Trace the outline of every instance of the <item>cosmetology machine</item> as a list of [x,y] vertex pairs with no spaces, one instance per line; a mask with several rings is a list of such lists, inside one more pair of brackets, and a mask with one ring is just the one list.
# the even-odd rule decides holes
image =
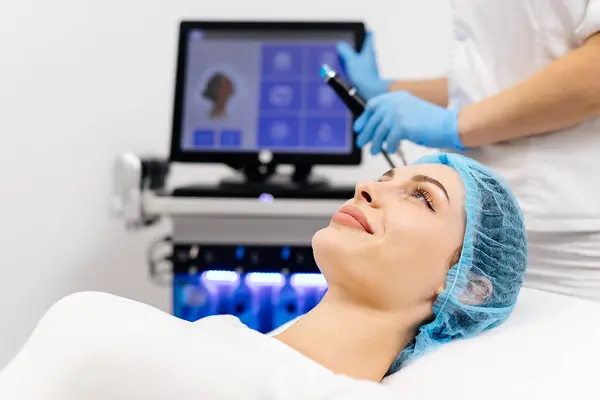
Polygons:
[[[236,315],[250,327],[266,333],[312,308],[327,288],[313,258],[311,240],[313,233],[328,224],[331,216],[343,202],[353,196],[354,187],[339,187],[311,174],[313,165],[359,165],[362,152],[355,146],[352,130],[353,114],[318,73],[324,63],[341,72],[335,44],[345,40],[359,49],[366,34],[363,23],[183,22],[180,28],[171,149],[168,160],[143,158],[128,152],[117,159],[114,173],[115,185],[114,208],[129,229],[140,229],[166,217],[172,221],[172,234],[156,242],[149,252],[149,266],[152,279],[173,285],[173,313],[181,318],[193,321],[208,315],[227,313]],[[178,187],[170,191],[165,189],[170,167],[174,163],[222,163],[236,171],[237,177],[215,184]],[[281,175],[276,167],[283,164],[295,169],[291,175]]]

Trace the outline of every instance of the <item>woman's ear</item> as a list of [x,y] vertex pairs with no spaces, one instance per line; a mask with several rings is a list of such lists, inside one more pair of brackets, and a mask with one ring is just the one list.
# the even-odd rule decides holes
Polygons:
[[436,297],[440,295],[445,289],[445,284],[439,287],[439,288],[435,290],[434,294]]
[[460,300],[463,304],[476,306],[482,304],[488,300],[492,296],[493,292],[493,285],[487,277],[473,274],[469,274],[468,278],[469,282],[465,291],[463,295]]
[[448,269],[450,269],[456,265],[460,260],[460,258],[462,250],[462,246],[459,246],[450,257],[448,261]]

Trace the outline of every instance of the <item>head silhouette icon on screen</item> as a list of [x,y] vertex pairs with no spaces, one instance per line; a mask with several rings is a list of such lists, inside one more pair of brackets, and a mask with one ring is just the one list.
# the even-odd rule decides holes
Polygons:
[[230,98],[235,92],[233,83],[227,75],[221,72],[217,72],[208,80],[201,95],[212,102],[213,106],[209,113],[210,118],[217,119],[225,118],[227,113],[226,106],[227,108],[227,103]]

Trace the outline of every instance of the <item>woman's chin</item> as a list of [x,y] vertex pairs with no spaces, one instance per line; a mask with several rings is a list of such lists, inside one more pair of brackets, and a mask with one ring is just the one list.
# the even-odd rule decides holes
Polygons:
[[325,276],[327,276],[327,270],[332,269],[337,270],[347,268],[360,262],[359,260],[366,259],[371,252],[368,245],[363,241],[357,240],[356,236],[340,234],[337,230],[327,227],[318,231],[313,235],[312,242],[313,255],[317,264]]
[[339,253],[347,248],[348,246],[347,240],[343,240],[345,235],[340,235],[331,225],[316,232],[312,238],[312,247],[316,259],[318,254],[322,254]]

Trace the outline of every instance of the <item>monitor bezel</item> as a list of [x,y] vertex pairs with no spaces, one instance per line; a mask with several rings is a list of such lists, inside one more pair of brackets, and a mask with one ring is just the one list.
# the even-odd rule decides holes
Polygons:
[[[353,34],[356,49],[362,48],[366,33],[364,22],[314,21],[292,21],[288,22],[262,21],[181,21],[180,25],[178,43],[175,90],[172,120],[171,146],[169,158],[170,162],[193,163],[222,163],[230,165],[253,164],[263,164],[259,157],[261,150],[228,152],[224,151],[186,151],[181,148],[181,133],[187,58],[187,43],[191,30],[260,31],[324,31],[347,32]],[[352,151],[347,154],[291,153],[279,153],[275,151],[270,151],[272,157],[270,163],[276,164],[299,165],[307,164],[312,165],[359,165],[362,160],[362,151],[352,139]]]

